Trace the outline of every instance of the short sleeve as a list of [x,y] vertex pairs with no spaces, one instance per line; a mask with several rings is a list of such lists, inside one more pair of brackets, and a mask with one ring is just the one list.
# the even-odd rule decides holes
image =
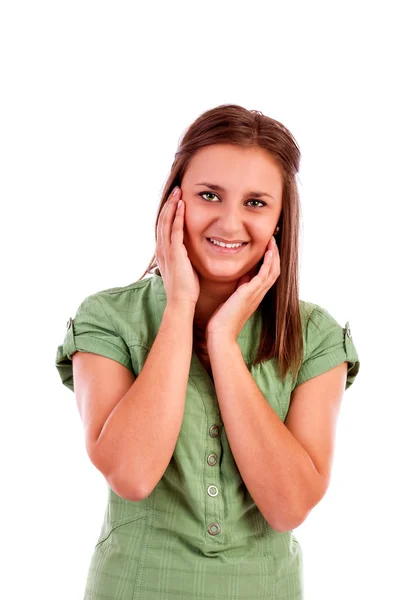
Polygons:
[[303,363],[299,371],[296,382],[296,386],[335,367],[343,362],[348,361],[348,370],[345,391],[351,386],[360,369],[360,362],[352,336],[349,321],[343,327],[322,307],[315,305],[309,317],[307,324],[305,336],[305,350]]
[[67,330],[63,344],[57,348],[56,361],[56,367],[64,385],[74,392],[72,362],[71,357],[77,351],[90,352],[113,359],[132,371],[132,365],[129,350],[123,338],[117,333],[98,296],[94,294],[86,298],[79,306],[74,319],[70,318],[67,324]]

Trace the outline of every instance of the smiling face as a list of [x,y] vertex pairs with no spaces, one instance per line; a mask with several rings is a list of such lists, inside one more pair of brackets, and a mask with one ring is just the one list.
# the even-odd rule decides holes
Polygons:
[[[259,147],[246,149],[230,144],[215,144],[199,149],[191,160],[181,182],[182,198],[185,203],[184,243],[190,260],[201,279],[228,284],[235,282],[246,273],[253,270],[252,275],[257,273],[256,265],[264,258],[268,243],[274,233],[281,213],[283,184],[281,172],[278,164],[268,152]],[[208,241],[209,238],[219,240],[247,242],[237,251],[226,251]]]

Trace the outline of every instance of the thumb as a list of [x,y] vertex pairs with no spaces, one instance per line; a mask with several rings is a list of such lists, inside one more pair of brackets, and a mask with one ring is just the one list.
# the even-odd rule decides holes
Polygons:
[[236,289],[238,289],[242,284],[247,283],[249,282],[251,278],[249,274],[247,273],[241,277],[238,282],[237,285]]

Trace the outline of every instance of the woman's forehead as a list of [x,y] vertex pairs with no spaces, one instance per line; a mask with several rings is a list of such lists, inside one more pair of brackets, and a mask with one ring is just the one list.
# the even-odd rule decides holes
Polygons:
[[279,195],[282,190],[282,179],[281,170],[277,162],[268,152],[261,148],[243,148],[232,145],[216,144],[199,149],[192,158],[182,179],[182,183],[188,184],[193,186],[205,183],[217,184],[215,189],[219,191],[228,191],[236,189],[246,193],[254,191],[273,196]]

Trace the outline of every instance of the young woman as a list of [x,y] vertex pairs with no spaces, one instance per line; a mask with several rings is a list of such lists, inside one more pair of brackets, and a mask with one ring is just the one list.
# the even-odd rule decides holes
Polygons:
[[142,277],[131,285],[104,290],[87,297],[70,320],[63,345],[58,346],[56,364],[63,383],[74,391],[84,428],[87,454],[108,482],[109,497],[101,531],[92,554],[84,600],[175,600],[179,598],[231,600],[299,600],[303,598],[302,550],[292,530],[300,525],[327,491],[332,465],[336,425],[343,393],[353,383],[360,365],[348,323],[343,328],[324,307],[298,299],[298,270],[299,201],[296,183],[300,153],[294,138],[283,125],[257,111],[249,111],[237,105],[222,105],[203,114],[185,131],[162,196],[156,222],[156,253]]

